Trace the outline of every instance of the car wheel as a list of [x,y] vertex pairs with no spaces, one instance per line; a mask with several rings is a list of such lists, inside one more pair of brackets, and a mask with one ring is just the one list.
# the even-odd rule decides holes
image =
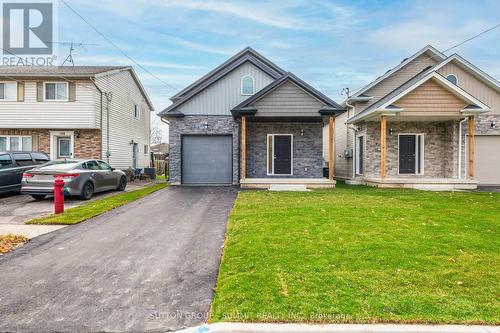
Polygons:
[[47,195],[31,195],[34,200],[39,201],[43,200],[46,196]]
[[126,177],[122,176],[120,179],[119,184],[117,190],[120,191],[124,191],[127,185],[127,181]]
[[92,183],[90,182],[88,182],[84,184],[81,195],[80,194],[79,198],[85,200],[89,200],[92,196],[94,192],[94,187]]

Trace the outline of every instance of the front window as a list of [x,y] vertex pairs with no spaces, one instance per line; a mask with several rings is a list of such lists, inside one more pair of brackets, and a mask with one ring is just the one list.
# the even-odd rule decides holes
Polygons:
[[242,79],[241,90],[241,94],[244,95],[253,95],[254,93],[254,81],[253,77],[249,76],[244,76]]
[[0,82],[0,100],[11,101],[16,100],[17,98],[17,82]]
[[61,83],[45,83],[45,100],[50,101],[68,101],[68,84],[67,82],[63,82]]
[[31,151],[32,149],[32,137],[30,136],[0,136],[0,151],[20,151],[18,150]]
[[144,154],[148,154],[148,145],[144,145]]

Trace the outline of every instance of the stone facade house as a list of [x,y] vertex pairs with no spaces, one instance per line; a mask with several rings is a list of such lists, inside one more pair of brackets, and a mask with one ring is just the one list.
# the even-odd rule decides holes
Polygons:
[[169,132],[170,152],[169,175],[171,184],[239,184],[243,187],[268,187],[272,184],[298,185],[311,187],[334,187],[333,163],[330,164],[329,177],[323,177],[323,126],[328,124],[326,148],[333,151],[334,117],[343,111],[342,107],[291,73],[286,72],[251,48],[246,48],[171,98],[173,104],[158,114],[170,123]]
[[149,165],[150,116],[153,106],[132,67],[100,66],[52,66],[48,67],[26,66],[0,66],[0,151],[12,150],[39,151],[47,153],[51,159],[68,158],[89,158],[102,159],[116,168],[125,169],[129,167],[144,167]]
[[[500,83],[457,54],[448,57],[431,46],[427,46],[349,97],[343,104],[348,110],[336,118],[334,163],[336,177],[352,183],[360,183],[382,187],[408,187],[426,189],[473,189],[480,185],[500,185]],[[330,159],[329,152],[324,151],[324,160]]]

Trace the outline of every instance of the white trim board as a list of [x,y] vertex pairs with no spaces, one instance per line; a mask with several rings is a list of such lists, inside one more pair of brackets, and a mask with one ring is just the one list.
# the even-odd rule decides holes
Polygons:
[[[398,176],[403,175],[410,175],[421,176],[425,175],[425,168],[424,170],[425,162],[425,133],[398,133],[397,146],[397,166]],[[409,136],[415,136],[415,173],[401,173],[400,170],[399,160],[400,160],[400,135]],[[421,137],[421,147],[418,146],[418,137]],[[420,166],[420,173],[418,171]],[[418,164],[420,160],[420,165]]]

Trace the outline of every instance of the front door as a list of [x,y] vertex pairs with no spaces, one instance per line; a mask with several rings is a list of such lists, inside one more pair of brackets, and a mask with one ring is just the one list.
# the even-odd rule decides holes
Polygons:
[[71,150],[71,137],[57,137],[57,158],[59,159],[64,158],[68,158],[72,157]]
[[416,135],[399,135],[399,174],[416,174]]
[[274,148],[273,146],[274,154],[274,174],[279,175],[291,175],[292,171],[292,135],[274,135]]

